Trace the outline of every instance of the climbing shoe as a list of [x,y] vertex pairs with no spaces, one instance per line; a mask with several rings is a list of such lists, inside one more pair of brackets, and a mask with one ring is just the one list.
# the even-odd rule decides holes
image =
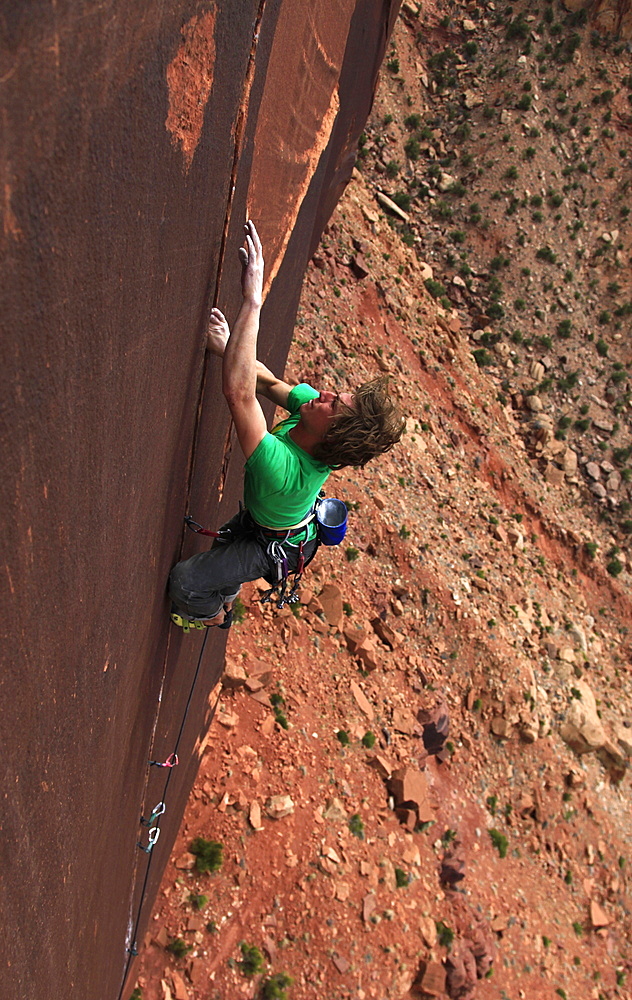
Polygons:
[[170,615],[171,620],[174,624],[183,629],[186,634],[192,629],[203,629],[207,627],[202,621],[191,620],[184,617],[177,613],[173,612]]
[[171,621],[177,626],[182,628],[183,632],[188,633],[192,629],[202,630],[211,627],[217,627],[225,630],[230,628],[233,622],[233,610],[224,608],[224,621],[220,624],[215,624],[213,619],[191,619],[184,616],[173,610],[170,615]]

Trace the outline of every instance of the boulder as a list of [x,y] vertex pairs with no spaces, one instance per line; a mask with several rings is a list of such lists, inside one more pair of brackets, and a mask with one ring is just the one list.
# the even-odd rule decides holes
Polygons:
[[425,776],[419,771],[411,767],[395,770],[388,783],[388,788],[395,801],[396,809],[415,813],[416,822],[429,822],[434,820],[434,811],[430,803],[428,786]]
[[326,584],[319,595],[319,600],[322,607],[325,618],[329,625],[339,628],[341,627],[343,618],[342,593],[339,587],[334,584]]
[[287,816],[294,812],[294,805],[293,801],[289,795],[277,795],[271,797],[266,807],[267,815],[272,819],[278,820]]

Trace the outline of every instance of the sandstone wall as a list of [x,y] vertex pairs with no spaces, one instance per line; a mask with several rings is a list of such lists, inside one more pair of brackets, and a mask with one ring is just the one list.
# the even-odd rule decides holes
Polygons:
[[632,0],[563,0],[565,7],[570,11],[586,10],[591,22],[595,29],[606,34],[612,34],[619,38],[628,39],[632,38]]
[[[214,302],[234,317],[238,304],[239,268],[236,251],[247,212],[258,222],[266,249],[268,280],[262,327],[262,360],[281,369],[291,335],[304,266],[350,173],[398,0],[181,0],[165,5],[123,0],[8,1],[0,13],[1,303],[2,594],[1,757],[3,798],[0,858],[4,998],[11,1000],[48,996],[109,999],[121,996],[148,857],[137,848],[140,814],[148,815],[162,794],[166,770],[146,767],[149,757],[162,760],[173,750],[195,669],[202,636],[181,636],[169,627],[164,586],[171,563],[194,550],[198,540],[181,529],[184,512],[215,525],[234,510],[240,491],[242,466],[219,391],[219,365],[204,355],[204,322]],[[222,670],[224,633],[213,632],[186,722],[147,882],[147,915],[194,776],[209,714],[209,693]]]

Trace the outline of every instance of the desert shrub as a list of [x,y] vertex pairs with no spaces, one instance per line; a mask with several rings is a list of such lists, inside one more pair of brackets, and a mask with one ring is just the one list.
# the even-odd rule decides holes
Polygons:
[[557,329],[557,333],[560,338],[564,339],[568,339],[570,336],[572,327],[572,323],[570,319],[564,319],[558,324]]
[[197,837],[191,843],[189,847],[190,853],[196,855],[196,867],[199,873],[211,873],[220,869],[223,862],[223,845],[218,842],[206,839],[202,837]]
[[424,283],[427,290],[434,299],[440,298],[446,294],[446,290],[442,283],[428,277]]
[[391,200],[400,208],[405,211],[410,210],[411,200],[410,196],[407,192],[397,191],[391,196]]
[[536,258],[551,263],[556,263],[557,259],[556,255],[550,246],[546,245],[538,249],[536,253]]
[[418,161],[421,149],[419,142],[416,138],[412,137],[404,144],[404,150],[408,158],[413,161]]
[[251,977],[262,971],[264,963],[263,955],[259,949],[254,945],[249,945],[245,942],[241,942],[240,947],[242,955],[242,960],[237,963],[242,974],[247,977]]
[[508,848],[508,841],[506,836],[496,829],[493,828],[489,830],[490,837],[494,846],[498,851],[500,857],[505,859]]

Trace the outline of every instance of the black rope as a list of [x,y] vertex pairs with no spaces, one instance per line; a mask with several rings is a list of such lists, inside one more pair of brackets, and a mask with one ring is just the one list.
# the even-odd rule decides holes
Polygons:
[[[150,842],[147,849],[138,842],[137,846],[148,854],[147,866],[139,900],[138,909],[135,925],[133,930],[131,946],[127,949],[128,957],[118,997],[121,1000],[132,959],[138,955],[137,944],[137,935],[140,924],[153,858],[153,849],[158,839],[158,834],[152,842],[150,830]],[[201,667],[204,652],[209,633],[208,628],[205,632],[189,694],[174,749],[168,760],[177,760],[177,752],[185,726],[193,695]],[[156,817],[165,813],[165,802],[174,767],[168,765],[168,771],[160,803],[156,807],[148,823],[141,815],[141,826],[147,826]],[[212,721],[219,701],[219,694],[212,709],[209,725]],[[150,766],[156,762],[148,761]],[[160,812],[156,811],[161,807]],[[155,828],[159,832],[159,827]]]

